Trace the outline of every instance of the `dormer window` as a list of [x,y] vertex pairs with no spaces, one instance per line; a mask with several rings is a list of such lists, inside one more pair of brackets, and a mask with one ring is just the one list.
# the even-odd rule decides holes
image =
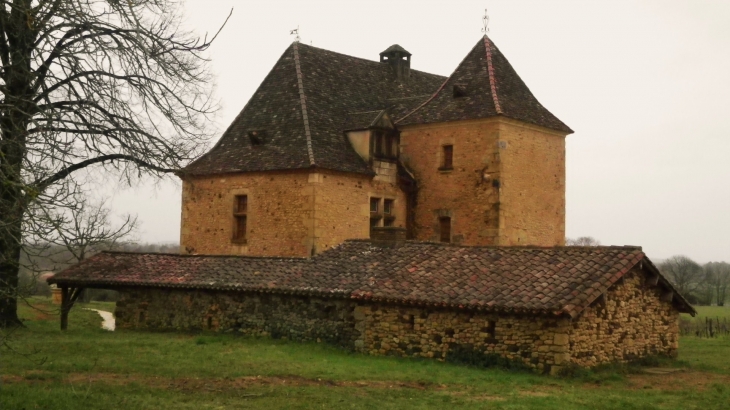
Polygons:
[[254,130],[247,133],[250,141],[252,145],[263,145],[265,142],[266,132],[263,130]]
[[398,144],[397,133],[380,130],[372,130],[373,148],[373,156],[380,159],[398,159]]
[[459,98],[467,96],[466,89],[467,88],[463,85],[459,84],[455,84],[454,86],[453,84],[453,98]]

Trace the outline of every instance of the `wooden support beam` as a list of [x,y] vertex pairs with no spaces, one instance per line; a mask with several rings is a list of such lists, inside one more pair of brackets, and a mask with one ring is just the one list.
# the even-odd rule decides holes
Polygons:
[[667,290],[661,295],[660,300],[666,302],[671,302],[673,299],[673,291],[671,290]]
[[651,274],[647,276],[646,285],[649,286],[657,286],[659,281],[659,275],[655,274]]
[[75,302],[83,291],[83,288],[70,288],[67,286],[62,286],[61,289],[61,330],[67,330],[68,324],[68,315]]

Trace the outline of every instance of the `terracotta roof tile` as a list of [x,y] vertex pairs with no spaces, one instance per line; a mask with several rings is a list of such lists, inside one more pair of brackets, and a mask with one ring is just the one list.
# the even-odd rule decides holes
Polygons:
[[[516,312],[537,312],[575,316],[639,262],[646,261],[646,268],[655,269],[639,247],[566,247],[544,248],[516,247],[463,247],[410,241],[400,248],[383,248],[374,246],[368,241],[351,240],[309,259],[121,253],[107,252],[101,253],[50,278],[49,282],[72,286],[119,287],[129,286],[233,290],[320,295],[334,297],[396,302],[421,305],[446,306]],[[678,303],[682,311],[695,312],[679,294]],[[662,285],[672,289],[665,279]]]

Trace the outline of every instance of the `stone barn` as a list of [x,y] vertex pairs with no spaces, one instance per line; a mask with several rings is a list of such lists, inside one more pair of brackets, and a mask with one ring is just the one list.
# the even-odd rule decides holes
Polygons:
[[678,348],[678,313],[695,313],[638,247],[564,247],[565,227],[565,139],[572,131],[537,100],[496,45],[486,35],[476,42],[449,78],[412,69],[412,54],[397,44],[385,49],[374,62],[294,42],[287,48],[251,98],[210,151],[178,172],[182,185],[180,255],[101,253],[49,279],[62,289],[62,329],[69,310],[83,287],[115,288],[122,293],[116,312],[119,327],[184,331],[207,330],[332,343],[365,353],[444,358],[456,349],[499,355],[523,362],[542,372],[554,372],[569,363],[586,366],[656,354],[673,356]]
[[540,371],[554,373],[567,363],[588,366],[609,362],[622,362],[648,355],[675,355],[678,347],[678,317],[680,312],[694,313],[692,307],[673,288],[638,247],[471,247],[422,242],[349,240],[311,258],[289,258],[153,254],[103,252],[55,276],[51,281],[67,288],[101,287],[118,289],[121,294],[115,313],[119,328],[190,331],[204,330],[291,339],[298,341],[322,341],[364,353],[445,359],[456,347],[518,360]]

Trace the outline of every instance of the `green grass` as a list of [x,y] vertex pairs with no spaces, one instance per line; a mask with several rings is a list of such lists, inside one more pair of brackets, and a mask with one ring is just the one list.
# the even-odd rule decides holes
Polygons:
[[[101,320],[97,313],[80,309],[83,305],[76,305],[69,316],[69,330],[61,333],[57,317],[24,307],[20,311],[27,327],[11,334],[10,344],[16,351],[0,350],[0,363],[3,382],[0,388],[0,408],[5,409],[166,409],[226,409],[230,408],[303,409],[427,409],[431,408],[500,409],[720,409],[730,402],[730,340],[686,338],[681,339],[680,360],[670,365],[685,367],[682,372],[665,375],[630,374],[615,366],[569,379],[553,378],[527,373],[471,368],[433,361],[366,356],[347,352],[320,344],[304,344],[266,339],[245,338],[231,335],[159,333],[124,331],[108,332],[99,328]],[[38,298],[32,302],[48,313],[54,313],[47,300]],[[112,311],[113,304],[95,303],[87,307]]]

